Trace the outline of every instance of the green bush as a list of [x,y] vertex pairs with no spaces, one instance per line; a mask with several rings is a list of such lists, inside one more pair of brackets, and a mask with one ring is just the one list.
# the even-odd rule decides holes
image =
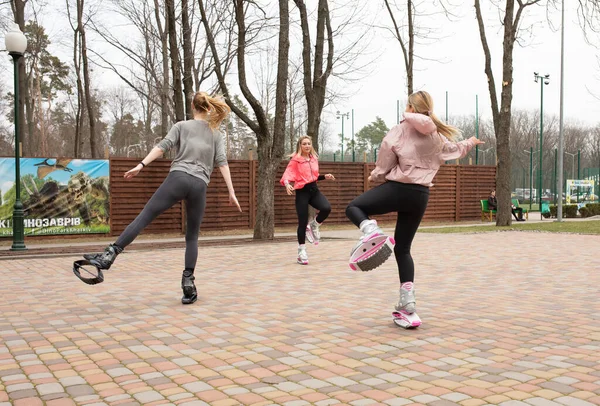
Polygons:
[[[563,217],[566,218],[575,218],[577,217],[578,209],[576,204],[563,204]],[[557,216],[557,206],[555,205],[551,205],[549,206],[550,212],[550,216],[556,218]],[[585,206],[589,208],[590,205]],[[589,214],[590,216],[595,214]],[[600,206],[598,209],[600,210]],[[583,218],[583,213],[582,216]]]
[[590,211],[586,206],[582,206],[584,207],[579,208],[579,212],[582,218],[590,217],[591,216]]
[[564,216],[567,218],[576,218],[577,216],[578,206],[575,204],[567,204],[569,205],[564,205],[563,208]]
[[593,216],[600,215],[600,203],[588,203],[585,207],[589,212],[589,216]]

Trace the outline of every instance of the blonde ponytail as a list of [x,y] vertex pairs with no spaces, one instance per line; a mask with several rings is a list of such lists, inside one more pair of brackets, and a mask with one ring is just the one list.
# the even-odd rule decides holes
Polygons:
[[226,103],[222,98],[211,96],[204,92],[198,92],[194,95],[192,104],[194,109],[199,112],[208,112],[208,119],[209,127],[214,130],[218,128],[231,111],[230,107]]
[[457,136],[461,133],[458,128],[442,122],[433,112],[433,100],[429,93],[425,91],[419,91],[410,95],[408,99],[408,104],[412,106],[415,112],[429,116],[435,125],[439,134],[445,137],[450,141],[454,141]]

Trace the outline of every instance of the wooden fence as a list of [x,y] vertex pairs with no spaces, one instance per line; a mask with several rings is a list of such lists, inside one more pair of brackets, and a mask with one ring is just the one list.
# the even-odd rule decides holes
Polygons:
[[[450,221],[475,220],[480,218],[480,200],[488,197],[491,189],[495,188],[496,166],[443,165],[434,179],[429,202],[424,221]],[[244,212],[239,212],[228,204],[228,192],[225,184],[217,169],[213,174],[207,193],[207,206],[201,230],[252,229],[255,220],[258,161],[229,161],[236,195]],[[129,158],[110,158],[111,235],[118,235],[138,214],[169,172],[170,160],[160,159],[143,169],[139,175],[131,180],[124,180],[123,173],[135,166],[139,159]],[[367,178],[373,168],[374,163],[320,162],[320,174],[333,173],[337,181],[321,181],[318,186],[331,203],[332,212],[327,222],[331,224],[347,223],[345,208],[351,200],[373,186],[368,184]],[[275,199],[275,226],[294,226],[297,222],[293,196],[288,196],[278,182],[287,164],[286,160],[280,164],[276,180]],[[182,203],[178,203],[155,220],[144,232],[149,233],[170,233],[183,232],[185,225],[185,208]],[[377,217],[382,220],[394,220],[395,216],[391,214]]]

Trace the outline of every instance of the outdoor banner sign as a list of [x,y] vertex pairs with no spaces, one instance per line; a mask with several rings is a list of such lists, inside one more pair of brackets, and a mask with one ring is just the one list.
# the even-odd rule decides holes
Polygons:
[[[48,235],[71,234],[107,233],[111,230],[109,224],[109,160],[94,160],[59,158],[20,158],[21,198],[25,215],[24,221],[25,235]],[[13,235],[13,223],[12,218],[16,195],[15,180],[15,158],[0,158],[0,237]]]
[[594,180],[590,179],[570,179],[566,181],[566,203],[569,204],[573,201],[573,202],[580,203],[580,200],[587,201],[596,199],[596,196],[594,194]]

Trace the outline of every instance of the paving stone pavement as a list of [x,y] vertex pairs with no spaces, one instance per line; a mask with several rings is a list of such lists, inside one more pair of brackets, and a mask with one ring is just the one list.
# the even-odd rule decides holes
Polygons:
[[397,299],[398,279],[394,260],[367,274],[349,271],[346,262],[353,240],[324,240],[319,247],[309,247],[310,265],[296,265],[295,243],[261,244],[201,248],[196,280],[201,299],[191,306],[180,305],[180,277],[184,250],[134,251],[121,255],[100,286],[83,285],[71,272],[72,257],[0,261],[0,406],[47,405],[286,405],[428,405],[577,406],[600,404],[600,287],[599,236],[514,232],[477,234],[418,234],[414,244],[418,309],[424,324],[416,330],[403,330],[392,323],[391,312]]

